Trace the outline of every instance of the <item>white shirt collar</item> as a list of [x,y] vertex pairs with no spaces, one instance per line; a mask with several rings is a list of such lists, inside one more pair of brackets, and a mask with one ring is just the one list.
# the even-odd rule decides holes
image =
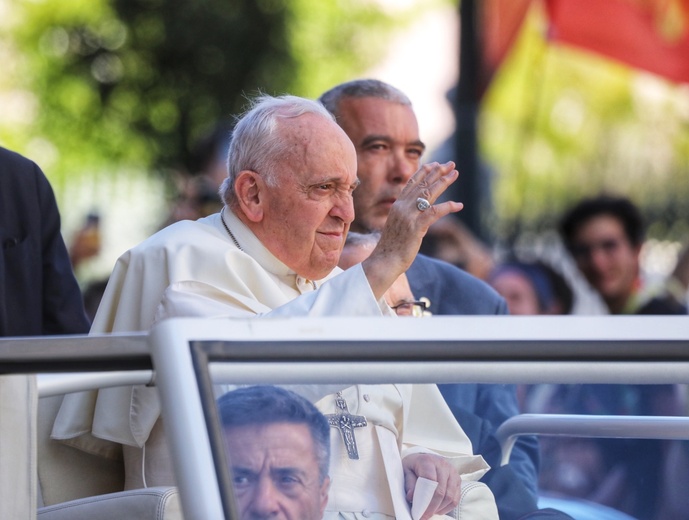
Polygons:
[[[281,278],[290,278],[294,280],[301,293],[318,288],[323,282],[342,271],[339,267],[335,267],[331,273],[322,279],[314,281],[306,279],[299,275],[271,253],[256,236],[227,205],[222,214],[228,227],[239,244],[241,250],[253,258],[267,271]],[[213,224],[220,229],[230,243],[236,246],[224,227],[219,213],[207,218],[215,218]]]

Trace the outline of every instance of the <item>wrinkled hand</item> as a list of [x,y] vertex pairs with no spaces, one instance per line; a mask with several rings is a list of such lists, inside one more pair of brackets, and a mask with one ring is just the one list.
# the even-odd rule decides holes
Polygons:
[[459,502],[461,485],[461,477],[448,461],[438,455],[430,454],[413,454],[405,457],[402,462],[404,470],[406,498],[408,502],[412,501],[414,489],[418,478],[422,477],[439,483],[433,497],[421,520],[428,520],[434,515],[443,515],[453,510]]
[[[381,298],[385,292],[398,277],[407,270],[418,253],[423,238],[431,225],[439,219],[451,213],[458,212],[463,208],[463,204],[451,201],[435,204],[436,199],[459,177],[453,161],[444,164],[434,163],[423,165],[410,179],[391,209],[377,246],[369,257],[362,264],[370,285],[376,297]],[[431,202],[431,207],[424,211],[417,209],[417,199],[421,197]]]

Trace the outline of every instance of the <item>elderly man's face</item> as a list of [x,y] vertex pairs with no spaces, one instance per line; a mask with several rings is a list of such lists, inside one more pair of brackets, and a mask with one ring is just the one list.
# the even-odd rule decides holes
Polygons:
[[321,520],[327,502],[329,482],[327,477],[321,482],[313,438],[307,426],[303,424],[274,423],[227,428],[224,432],[233,473],[235,494],[237,498],[240,520]]
[[320,116],[308,114],[286,121],[280,131],[283,138],[291,142],[291,151],[278,161],[276,174],[277,186],[266,186],[264,203],[264,219],[261,239],[274,255],[298,274],[308,279],[317,280],[327,276],[337,264],[348,231],[354,216],[352,193],[358,182],[356,171],[356,154],[351,142],[343,131],[335,123]]
[[383,229],[392,206],[409,179],[418,170],[425,145],[420,141],[417,119],[411,107],[377,98],[368,97],[364,98],[344,98],[338,106],[339,114],[338,122],[353,142],[357,153],[357,174],[362,183],[355,193],[354,202],[356,220],[352,225],[353,230],[363,232]]

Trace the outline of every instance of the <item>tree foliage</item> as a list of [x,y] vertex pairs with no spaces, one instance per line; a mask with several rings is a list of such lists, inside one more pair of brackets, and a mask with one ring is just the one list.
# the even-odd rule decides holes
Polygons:
[[53,153],[52,176],[128,169],[191,169],[191,151],[195,142],[219,123],[242,111],[247,97],[260,91],[271,94],[290,93],[314,97],[333,84],[357,74],[378,56],[389,30],[404,17],[404,12],[391,14],[372,1],[326,2],[298,0],[16,0],[5,23],[5,36],[0,43],[12,77],[0,83],[6,99],[22,99],[21,107],[7,108],[9,116],[0,122],[0,141],[20,151],[36,145]]

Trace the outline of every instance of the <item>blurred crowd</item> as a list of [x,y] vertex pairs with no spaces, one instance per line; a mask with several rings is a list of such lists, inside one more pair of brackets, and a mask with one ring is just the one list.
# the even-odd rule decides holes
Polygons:
[[[577,290],[584,285],[599,296],[607,313],[617,315],[686,315],[689,283],[689,248],[685,246],[678,256],[674,269],[666,279],[652,280],[645,276],[640,260],[645,238],[644,220],[638,208],[628,198],[604,194],[580,202],[563,215],[559,230],[563,246],[558,265],[535,256],[533,250],[525,260],[514,253],[499,259],[458,220],[447,218],[431,226],[422,250],[461,267],[484,279],[505,298],[511,315],[565,315],[573,313]],[[539,473],[540,492],[586,499],[616,508],[640,518],[649,518],[660,508],[657,518],[680,518],[689,464],[689,449],[685,443],[658,440],[561,438],[545,436],[540,442],[542,464]],[[568,385],[518,385],[518,397],[523,413],[685,416],[688,412],[686,385]],[[579,275],[567,278],[563,267],[568,262],[575,265]]]

